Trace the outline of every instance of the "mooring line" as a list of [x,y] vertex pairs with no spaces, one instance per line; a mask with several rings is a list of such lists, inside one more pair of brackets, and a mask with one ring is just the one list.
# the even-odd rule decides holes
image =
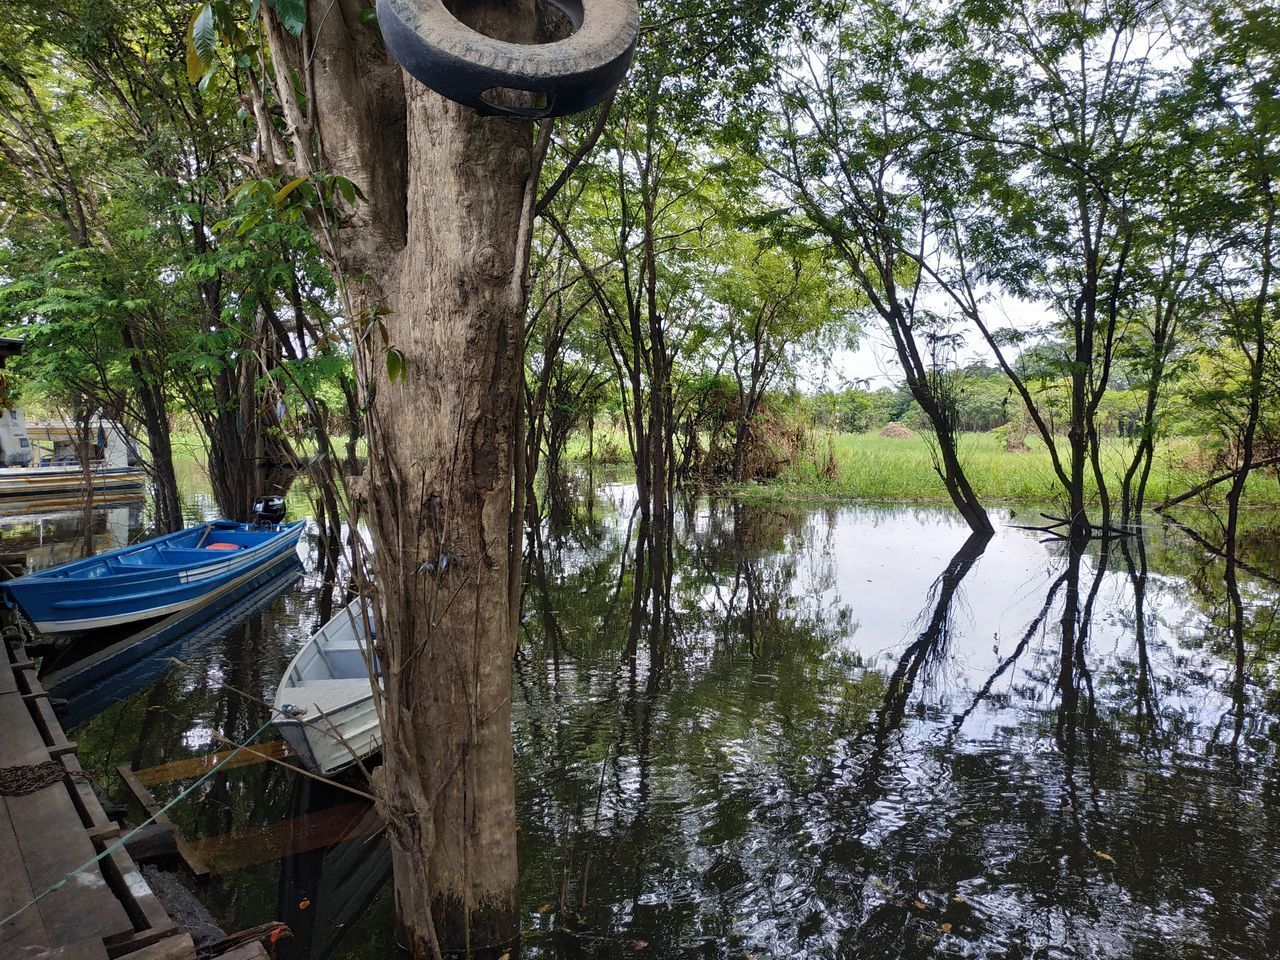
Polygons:
[[130,831],[108,846],[95,857],[69,872],[51,886],[41,892],[17,910],[0,920],[0,927],[17,918],[45,897],[63,887],[78,874],[100,862],[122,846],[142,829],[187,797],[198,787],[210,778],[229,761],[247,747],[272,724],[273,720],[270,718],[245,741],[239,744],[212,768]]
[[[318,716],[326,721],[332,729],[326,730],[316,727],[312,728],[345,747],[364,776],[366,783],[372,783],[372,779],[360,756],[333,723],[327,713],[319,708],[318,704],[313,704]],[[223,682],[218,682],[219,688],[237,695],[252,703],[265,707],[274,715],[291,716],[263,699]],[[375,799],[371,794],[355,790],[330,777],[310,772],[279,760],[273,761],[312,778],[359,795],[371,800]],[[179,667],[195,674],[201,674],[198,669],[175,657],[168,657],[168,661]],[[218,737],[225,742],[225,738]]]

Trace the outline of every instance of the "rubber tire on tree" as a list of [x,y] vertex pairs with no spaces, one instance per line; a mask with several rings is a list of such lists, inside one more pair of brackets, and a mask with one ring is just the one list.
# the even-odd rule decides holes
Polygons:
[[[563,116],[587,110],[616,91],[630,65],[639,29],[637,0],[585,0],[547,0],[573,24],[574,32],[566,38],[543,44],[521,44],[493,39],[463,24],[438,0],[377,0],[377,17],[385,42],[392,55],[410,75],[445,97],[485,114],[536,117]],[[518,90],[545,97],[539,106],[511,106],[485,98],[485,93],[498,90]]]

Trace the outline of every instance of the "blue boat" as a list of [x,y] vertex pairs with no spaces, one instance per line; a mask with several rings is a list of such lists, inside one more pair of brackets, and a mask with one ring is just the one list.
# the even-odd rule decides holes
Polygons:
[[79,632],[157,618],[190,607],[212,592],[252,579],[255,573],[286,552],[295,549],[306,521],[287,524],[217,520],[141,543],[4,582],[0,588],[7,603],[18,607],[39,633]]

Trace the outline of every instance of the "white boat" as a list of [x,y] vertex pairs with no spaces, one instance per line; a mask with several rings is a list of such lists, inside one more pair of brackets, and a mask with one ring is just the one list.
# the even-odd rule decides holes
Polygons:
[[146,484],[146,473],[138,464],[137,451],[119,423],[99,417],[89,424],[90,459],[87,471],[78,458],[82,448],[78,427],[65,424],[27,424],[22,408],[12,407],[0,411],[0,497],[58,497],[69,503],[84,499],[87,484],[97,494],[141,494]]
[[328,776],[377,752],[381,746],[381,734],[368,667],[375,657],[367,642],[366,623],[372,629],[372,614],[366,615],[362,598],[350,603],[319,630],[301,648],[290,663],[275,694],[276,728],[309,769]]

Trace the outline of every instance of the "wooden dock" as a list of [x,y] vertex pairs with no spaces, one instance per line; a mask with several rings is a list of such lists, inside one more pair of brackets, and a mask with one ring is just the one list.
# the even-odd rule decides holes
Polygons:
[[[0,795],[0,916],[8,917],[119,839],[120,829],[106,816],[76,757],[75,744],[67,740],[15,629],[7,628],[4,636],[0,680],[0,765],[32,779],[39,764],[58,764],[47,776],[63,775],[28,793]],[[171,920],[124,848],[120,847],[0,926],[0,956],[76,960],[193,960],[196,954],[191,937]],[[17,779],[10,770],[8,780]]]

